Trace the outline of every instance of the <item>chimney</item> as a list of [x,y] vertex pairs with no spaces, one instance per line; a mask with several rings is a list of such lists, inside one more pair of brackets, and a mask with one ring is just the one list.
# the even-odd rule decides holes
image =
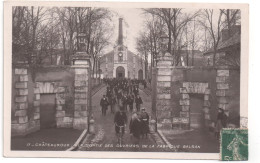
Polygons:
[[119,45],[123,45],[123,23],[122,25],[123,18],[119,18],[119,29],[118,42]]

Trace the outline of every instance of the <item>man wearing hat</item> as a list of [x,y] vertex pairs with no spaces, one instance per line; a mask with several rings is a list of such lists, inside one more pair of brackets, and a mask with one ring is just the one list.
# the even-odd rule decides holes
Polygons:
[[127,116],[125,112],[124,111],[123,107],[121,106],[120,105],[119,111],[117,111],[115,115],[114,120],[116,135],[119,136],[119,131],[121,126],[122,128],[122,134],[124,134],[126,125],[127,123]]
[[142,99],[139,95],[138,93],[135,100],[137,112],[141,111],[140,110],[141,104],[143,104],[143,103]]
[[142,108],[141,110],[141,114],[142,128],[142,134],[143,138],[147,138],[147,134],[149,133],[149,117],[148,113],[147,113],[145,108]]
[[227,124],[227,116],[224,111],[224,109],[220,108],[218,110],[216,125],[215,130],[215,136],[218,140],[220,136],[220,130],[221,132],[222,128],[225,128]]
[[107,97],[106,99],[106,95],[103,95],[103,97],[100,102],[100,104],[102,111],[102,115],[105,116],[106,115],[106,111],[108,107],[109,103]]

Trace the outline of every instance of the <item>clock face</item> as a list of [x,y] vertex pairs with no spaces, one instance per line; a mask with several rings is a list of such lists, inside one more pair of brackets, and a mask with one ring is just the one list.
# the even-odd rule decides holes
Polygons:
[[121,53],[119,53],[119,55],[121,58],[123,54]]

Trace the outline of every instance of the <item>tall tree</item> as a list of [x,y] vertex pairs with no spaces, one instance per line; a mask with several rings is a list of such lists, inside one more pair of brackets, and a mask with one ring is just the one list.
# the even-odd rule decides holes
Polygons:
[[236,9],[223,9],[219,10],[224,14],[224,27],[222,28],[226,28],[228,31],[228,36],[231,37],[231,34],[232,26],[236,25],[240,23],[240,10]]
[[[223,12],[211,9],[206,9],[202,12],[201,17],[201,18],[199,21],[202,26],[206,29],[210,36],[212,40],[213,46],[213,67],[216,63],[216,60],[217,48],[219,44],[221,37],[221,30],[223,29],[223,25],[222,20]],[[214,19],[214,17],[217,17],[217,20]],[[216,21],[217,23],[214,22]]]
[[149,45],[149,38],[147,37],[147,33],[142,32],[141,34],[140,32],[140,34],[136,40],[136,43],[137,51],[144,56],[145,64],[144,62],[145,66],[145,79],[147,79],[148,69],[148,61]]
[[155,16],[159,17],[163,20],[167,27],[168,35],[169,39],[168,46],[168,52],[169,52],[173,55],[174,59],[174,64],[177,65],[179,64],[180,54],[178,53],[180,48],[183,46],[179,45],[180,41],[181,43],[180,38],[181,40],[180,35],[182,35],[183,29],[189,21],[191,21],[200,14],[200,10],[190,14],[183,14],[182,11],[184,9],[176,8],[152,8],[150,9],[144,9],[145,12]]
[[[14,7],[13,10],[13,33],[14,31],[13,40],[13,47],[14,57],[18,54],[23,55],[22,59],[24,56],[30,65],[32,62],[32,58],[35,54],[35,49],[37,46],[38,41],[37,36],[38,32],[39,34],[38,28],[41,23],[46,19],[44,19],[46,12],[46,10],[42,7],[36,7],[32,6],[28,7]],[[24,49],[23,54],[19,53],[20,49]],[[20,57],[19,55],[18,58]]]

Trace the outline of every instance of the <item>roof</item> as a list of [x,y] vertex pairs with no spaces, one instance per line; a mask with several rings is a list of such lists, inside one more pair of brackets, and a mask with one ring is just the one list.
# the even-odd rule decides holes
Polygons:
[[221,50],[237,44],[240,44],[241,40],[241,37],[240,32],[235,33],[232,37],[231,37],[227,40],[223,42],[220,43],[218,47],[218,50]]
[[127,50],[127,54],[135,55],[137,54],[135,54],[129,50]]
[[[109,55],[114,54],[114,50],[111,51],[101,56],[102,57]],[[139,56],[137,55],[131,51],[129,50],[127,50],[127,54],[134,55]]]
[[[240,32],[236,32],[235,34],[228,39],[224,41],[219,43],[217,48],[217,52],[220,52],[226,49],[236,45],[240,45],[241,40],[241,36]],[[206,52],[205,51],[204,55],[210,54],[214,52],[214,48],[213,47],[211,48]]]

